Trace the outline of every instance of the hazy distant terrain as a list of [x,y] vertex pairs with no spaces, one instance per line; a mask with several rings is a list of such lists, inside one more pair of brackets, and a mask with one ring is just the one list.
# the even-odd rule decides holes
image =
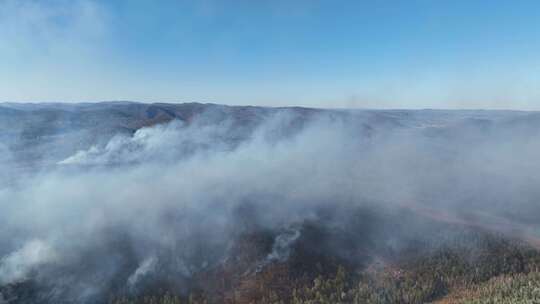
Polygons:
[[295,116],[296,124],[302,124],[317,116],[331,116],[336,119],[355,121],[359,136],[370,135],[364,131],[420,128],[427,132],[439,132],[444,135],[469,136],[470,134],[460,134],[461,131],[511,132],[513,128],[529,129],[532,133],[540,123],[540,112],[505,111],[443,110],[327,110],[304,108],[270,108],[191,103],[181,104],[147,104],[131,102],[103,102],[78,104],[44,103],[31,104],[11,103],[0,104],[0,137],[3,142],[22,164],[34,163],[38,161],[50,162],[61,158],[78,150],[105,143],[112,137],[119,134],[134,134],[139,128],[176,120],[188,123],[198,116],[204,116],[207,124],[234,123],[233,134],[226,134],[230,137],[236,136],[240,140],[248,138],[252,130],[271,116],[281,113]]
[[[192,103],[179,104],[119,102],[81,104],[0,104],[0,303],[176,303],[180,301],[196,303],[388,303],[480,303],[508,284],[538,286],[540,204],[540,157],[540,112],[452,110],[362,110],[250,107]],[[523,289],[504,304],[540,298],[537,289]]]

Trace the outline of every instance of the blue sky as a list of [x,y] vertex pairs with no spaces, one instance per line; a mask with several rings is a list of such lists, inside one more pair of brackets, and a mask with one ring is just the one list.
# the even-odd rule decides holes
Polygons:
[[540,109],[540,1],[484,1],[464,0],[442,1],[400,1],[216,0],[183,1],[179,0],[0,0],[0,101],[79,101],[122,100],[185,102],[189,101],[280,106],[293,105],[324,107],[396,108],[491,108]]

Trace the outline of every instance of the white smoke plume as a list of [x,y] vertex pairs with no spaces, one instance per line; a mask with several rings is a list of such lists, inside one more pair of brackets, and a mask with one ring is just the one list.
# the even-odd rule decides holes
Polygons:
[[140,265],[135,271],[132,275],[129,276],[128,281],[128,286],[133,287],[139,282],[139,280],[145,276],[153,271],[154,271],[155,267],[156,267],[157,259],[155,256],[150,256],[142,261]]
[[[472,114],[460,114],[395,118],[399,113],[376,114],[332,112],[311,117],[297,127],[298,114],[291,110],[265,118],[257,127],[242,131],[232,119],[212,124],[205,115],[188,122],[177,121],[139,129],[132,135],[117,135],[103,145],[97,144],[59,161],[60,165],[34,175],[12,186],[0,187],[0,218],[3,228],[0,232],[0,278],[4,284],[31,277],[43,284],[56,284],[57,296],[84,303],[94,301],[115,285],[118,289],[140,286],[145,276],[165,271],[182,286],[191,275],[220,263],[234,237],[253,228],[286,232],[277,235],[267,260],[280,261],[289,258],[291,247],[304,236],[303,231],[291,229],[296,224],[318,218],[320,209],[333,210],[335,217],[324,218],[325,225],[341,232],[347,224],[357,228],[349,237],[364,237],[366,233],[398,233],[386,227],[366,229],[368,223],[349,221],[350,209],[375,205],[391,209],[407,207],[427,216],[434,210],[450,219],[474,216],[478,225],[497,216],[518,223],[512,233],[530,234],[535,228],[540,211],[537,205],[540,162],[536,152],[540,150],[535,124],[521,122],[522,117],[496,117],[488,126]],[[341,244],[320,243],[321,247],[332,246],[339,251]]]
[[293,230],[291,229],[280,234],[276,237],[272,248],[272,252],[268,255],[267,260],[272,261],[285,261],[289,257],[291,249],[291,245],[299,238],[301,234],[299,230]]
[[17,282],[27,279],[30,272],[37,270],[37,268],[45,264],[56,262],[58,257],[53,249],[46,243],[40,240],[32,240],[23,245],[23,247],[7,255],[0,260],[0,284],[5,284]]

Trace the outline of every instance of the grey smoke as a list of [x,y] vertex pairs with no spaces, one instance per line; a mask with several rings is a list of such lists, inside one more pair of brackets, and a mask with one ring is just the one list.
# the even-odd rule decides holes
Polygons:
[[132,275],[130,275],[127,282],[129,287],[134,287],[139,281],[142,278],[148,274],[155,270],[157,259],[155,256],[150,256],[142,261],[140,265],[135,271]]
[[[13,185],[0,187],[0,219],[4,228],[0,231],[0,277],[3,285],[31,278],[43,285],[52,284],[58,292],[54,297],[92,303],[113,286],[120,290],[141,285],[145,277],[165,274],[178,280],[178,286],[187,285],[192,275],[220,263],[235,237],[253,228],[280,231],[266,260],[279,263],[288,258],[295,243],[305,236],[293,226],[320,217],[319,210],[352,209],[376,205],[395,210],[402,207],[429,208],[482,224],[498,217],[515,224],[512,233],[533,234],[540,211],[537,205],[540,162],[536,154],[540,149],[537,140],[539,120],[534,113],[464,112],[394,112],[330,111],[307,117],[294,110],[283,110],[261,118],[260,124],[242,128],[236,119],[214,120],[212,114],[197,115],[189,121],[174,120],[170,123],[137,129],[133,134],[117,134],[102,143],[98,142],[55,161],[58,165],[31,175]],[[354,224],[363,232],[365,223],[348,224],[346,211],[324,221],[328,228],[339,232]]]
[[187,126],[185,123],[179,120],[175,120],[169,123],[150,127],[141,128],[132,135],[119,135],[115,136],[105,145],[100,147],[95,145],[86,150],[81,150],[65,159],[58,162],[61,165],[95,165],[126,164],[136,162],[144,162],[153,161],[159,158],[160,161],[169,160],[179,160],[181,157],[198,152],[202,149],[211,147],[214,151],[227,148],[226,142],[219,141],[227,136],[226,132],[231,129],[225,124],[217,127],[214,125],[206,125],[198,121]]
[[280,234],[276,237],[272,248],[272,252],[267,256],[267,261],[278,261],[282,262],[288,259],[290,254],[291,249],[291,245],[300,237],[300,231],[296,229],[290,229]]
[[0,284],[4,284],[26,280],[30,272],[45,264],[55,262],[57,258],[53,248],[50,248],[48,244],[38,240],[31,240],[23,245],[23,247],[14,252],[11,253],[0,260]]

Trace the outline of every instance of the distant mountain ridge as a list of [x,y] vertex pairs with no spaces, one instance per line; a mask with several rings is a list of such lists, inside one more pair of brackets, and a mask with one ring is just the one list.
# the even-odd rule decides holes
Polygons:
[[540,128],[540,112],[492,110],[378,110],[343,109],[322,109],[299,107],[232,106],[207,103],[143,103],[127,101],[110,101],[94,103],[0,103],[0,141],[14,155],[16,163],[40,165],[46,156],[57,161],[81,149],[87,149],[92,145],[105,143],[117,134],[133,134],[140,128],[176,120],[180,120],[188,124],[197,116],[204,115],[209,124],[218,124],[227,121],[232,122],[231,131],[237,132],[238,141],[244,139],[262,122],[277,113],[286,113],[295,117],[290,128],[299,128],[309,120],[319,116],[325,116],[346,121],[353,128],[358,128],[360,134],[368,134],[379,129],[411,129],[424,128],[436,134],[452,134],[457,137],[465,129],[474,130],[500,128],[496,132],[517,128],[531,132]]
[[315,109],[299,107],[278,108],[191,103],[182,104],[118,102],[75,104],[0,104],[0,207],[0,220],[8,228],[0,230],[0,303],[107,303],[173,303],[170,293],[179,299],[189,294],[205,298],[200,303],[293,303],[425,303],[462,297],[463,287],[470,291],[501,288],[498,279],[509,279],[524,283],[531,278],[537,287],[540,261],[538,163],[540,112],[465,110],[393,110]]

